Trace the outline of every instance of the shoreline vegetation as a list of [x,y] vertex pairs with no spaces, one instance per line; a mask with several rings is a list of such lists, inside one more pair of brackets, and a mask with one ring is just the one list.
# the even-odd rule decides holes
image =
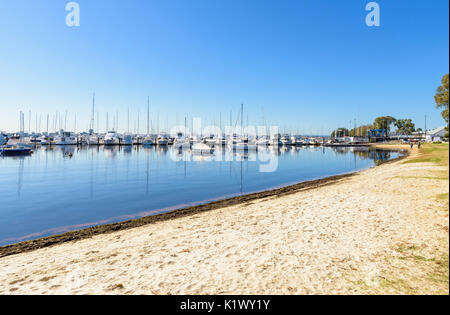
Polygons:
[[[244,294],[449,294],[448,144],[425,144],[420,151],[415,147],[405,159],[397,159],[365,171],[318,180],[270,191],[243,196],[179,210],[161,215],[73,232],[0,248],[0,294]],[[383,145],[374,145],[380,148],[410,149],[407,145]]]

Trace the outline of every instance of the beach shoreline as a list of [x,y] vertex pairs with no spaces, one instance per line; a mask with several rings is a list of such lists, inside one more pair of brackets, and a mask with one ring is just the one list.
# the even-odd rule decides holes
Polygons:
[[[105,234],[100,234],[84,239],[15,254],[0,258],[0,294],[283,294],[448,294],[448,207],[437,196],[448,193],[448,167],[431,163],[409,163],[421,156],[415,147],[406,159],[392,161],[370,169],[295,191],[289,190],[268,196],[193,214]],[[441,179],[446,172],[447,180]]]
[[[172,220],[226,207],[243,204],[257,200],[274,196],[281,196],[333,184],[340,180],[350,177],[367,170],[367,169],[358,171],[305,181],[294,184],[266,190],[218,200],[182,208],[178,208],[173,210],[149,216],[113,223],[97,225],[89,227],[25,241],[18,242],[10,245],[0,246],[0,258],[58,245],[68,242],[78,241],[98,235],[112,233],[135,228],[168,220]],[[403,154],[400,157],[386,161],[381,161],[380,164],[393,163],[407,157],[406,152],[410,152],[410,147],[403,145],[379,145],[373,144],[372,147],[381,149],[402,150]],[[156,213],[161,210],[155,210]]]

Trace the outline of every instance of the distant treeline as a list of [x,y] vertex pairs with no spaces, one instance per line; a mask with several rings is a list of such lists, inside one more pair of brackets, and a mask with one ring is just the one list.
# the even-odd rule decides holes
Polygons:
[[[391,116],[382,116],[376,118],[372,124],[359,126],[353,129],[340,128],[332,132],[331,138],[349,136],[351,137],[356,136],[366,137],[368,130],[377,129],[385,130],[390,133],[392,127],[396,127],[396,134],[403,135],[410,135],[414,132],[423,132],[421,128],[416,129],[412,119],[397,119]],[[449,128],[449,73],[443,76],[441,82],[442,84],[438,87],[434,97],[437,109],[442,109],[441,114],[447,125],[447,133],[444,137],[448,138]]]

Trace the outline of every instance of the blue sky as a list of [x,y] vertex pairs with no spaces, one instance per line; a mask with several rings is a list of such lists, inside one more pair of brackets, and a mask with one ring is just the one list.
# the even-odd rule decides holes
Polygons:
[[24,111],[28,130],[28,111],[32,110],[33,126],[36,112],[42,117],[41,129],[44,129],[47,112],[52,117],[57,109],[64,116],[68,110],[68,129],[73,129],[75,112],[77,116],[77,129],[87,129],[90,117],[92,93],[96,91],[101,131],[105,130],[106,112],[109,112],[111,127],[114,113],[119,112],[119,130],[127,130],[127,109],[131,114],[130,130],[134,129],[137,112],[141,113],[141,132],[145,129],[146,99],[150,96],[151,118],[154,123],[159,112],[161,127],[184,121],[185,115],[203,117],[207,123],[219,122],[220,112],[227,123],[232,109],[234,120],[242,102],[252,124],[262,124],[262,110],[268,123],[303,133],[328,133],[339,126],[349,126],[354,119],[359,123],[369,123],[379,115],[391,115],[397,118],[411,118],[423,129],[424,115],[428,115],[428,127],[443,126],[443,121],[435,106],[433,96],[442,76],[448,72],[449,39],[449,4],[447,0],[420,1],[392,0],[377,1],[381,8],[381,28],[368,28],[365,23],[365,0],[225,0],[163,0],[153,1],[131,0],[78,0],[81,11],[81,27],[68,28],[65,24],[65,0],[0,0],[0,130],[17,130],[19,126],[19,110]]

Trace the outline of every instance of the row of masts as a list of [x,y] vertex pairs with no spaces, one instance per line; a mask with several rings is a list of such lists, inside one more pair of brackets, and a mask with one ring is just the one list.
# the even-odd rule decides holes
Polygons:
[[[28,117],[28,133],[41,133],[43,130],[47,133],[71,129],[76,133],[77,131],[77,113],[74,114],[73,126],[68,120],[69,112],[66,110],[63,115],[58,109],[53,115],[47,114],[43,118],[42,114],[35,113],[35,125],[34,132],[32,130],[32,113],[30,109]],[[92,105],[90,121],[83,129],[89,133],[102,133],[100,124],[101,120],[99,111],[96,112],[96,93],[92,94]],[[153,122],[150,117],[150,97],[147,97],[146,134],[148,135],[162,132],[160,121],[160,115],[159,110],[156,114],[156,129]],[[110,113],[106,112],[103,134],[109,131],[119,131],[119,120],[120,116],[117,110],[111,117]],[[126,115],[127,123],[126,134],[141,134],[141,126],[140,109],[137,110],[137,119],[134,119],[133,133],[130,129],[131,125],[130,108],[128,107]],[[244,105],[241,104],[239,113],[233,122],[233,111],[230,109],[229,120],[229,126],[235,128],[240,125],[241,129],[244,129]],[[20,111],[20,132],[25,134],[25,114]],[[268,126],[264,114],[264,109],[261,109],[262,120],[260,124],[268,130]],[[224,121],[222,112],[219,113],[219,127],[222,131],[222,126]],[[166,113],[166,121],[165,132],[169,132],[169,115]],[[286,132],[286,128],[282,128],[281,133],[300,134],[299,129],[295,132],[290,131]],[[191,121],[186,115],[184,118],[184,124],[187,129],[187,122]],[[249,117],[247,113],[246,120],[246,125],[249,126]],[[216,126],[216,118],[213,118],[211,122]],[[194,119],[192,118],[191,131],[194,126]],[[178,125],[178,117],[178,112],[176,115],[176,125]],[[207,126],[207,118],[203,121]],[[42,127],[45,122],[45,129]]]
[[[61,113],[57,110],[54,114],[50,123],[50,114],[46,114],[46,127],[45,131],[48,135],[51,129],[55,132],[68,129],[68,112],[66,109],[63,121]],[[95,113],[95,94],[93,92],[91,116],[89,126],[89,133],[100,132],[100,112]],[[31,121],[32,119],[32,113],[30,109],[29,114],[28,134],[37,133],[41,134],[42,128],[41,129],[42,115],[35,114],[36,118],[36,122],[34,131],[32,131]],[[118,131],[119,127],[119,114],[117,110],[116,113],[113,117],[113,122],[112,129],[110,129],[110,119],[109,112],[106,112],[106,117],[105,132],[111,131]],[[147,114],[146,121],[147,119],[146,134],[147,136],[153,133],[153,122],[150,118],[150,96],[147,99]],[[138,109],[137,118],[134,123],[134,134],[140,134],[140,112]],[[20,133],[25,133],[25,114],[20,110]],[[127,134],[130,134],[130,111],[128,107],[127,114]],[[160,133],[160,125],[159,111],[157,114],[157,121],[156,132]],[[241,128],[243,128],[243,104],[241,104],[241,115],[236,119],[240,118],[241,124]],[[75,113],[73,127],[73,131],[77,132],[77,116]],[[222,128],[222,113],[220,112],[219,121],[220,128]],[[184,121],[185,128],[187,128],[187,117],[185,116]],[[232,125],[232,111],[230,111],[230,125]],[[168,115],[167,117],[166,129],[168,129]],[[178,124],[178,113],[177,115],[176,123]],[[247,125],[248,123],[248,115],[247,117]],[[96,121],[98,125],[94,125]]]

